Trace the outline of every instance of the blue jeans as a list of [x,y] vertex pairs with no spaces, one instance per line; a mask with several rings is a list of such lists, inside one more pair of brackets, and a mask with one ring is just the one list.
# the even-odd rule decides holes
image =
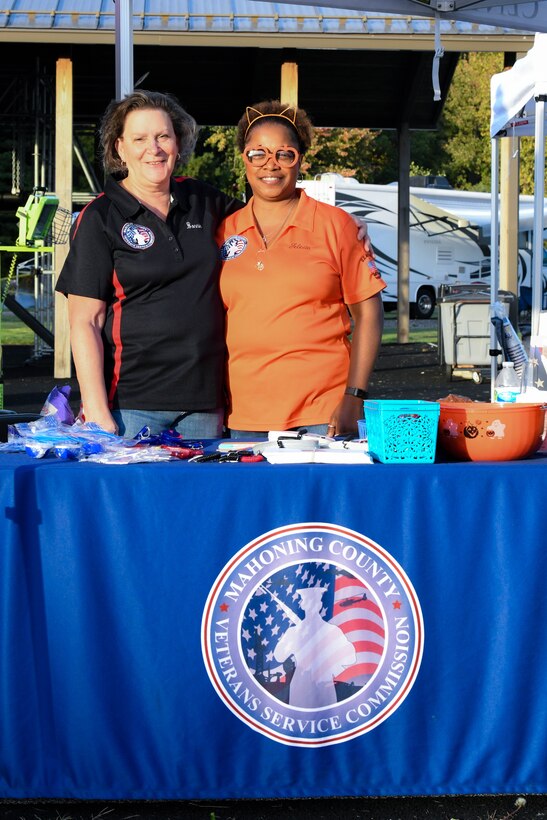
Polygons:
[[[189,412],[134,410],[112,410],[112,415],[118,426],[119,434],[127,438],[133,438],[145,426],[149,426],[152,434],[157,434],[166,430],[176,430],[184,439],[205,438],[210,439],[221,438],[223,434],[224,409],[220,408],[216,410]],[[178,424],[173,423],[178,419]]]
[[[260,431],[247,431],[230,429],[230,438],[235,440],[250,441],[262,441],[268,439],[268,432]],[[291,428],[293,431],[301,429],[308,433],[316,435],[327,435],[327,424],[318,424],[314,425],[310,425],[297,428]]]

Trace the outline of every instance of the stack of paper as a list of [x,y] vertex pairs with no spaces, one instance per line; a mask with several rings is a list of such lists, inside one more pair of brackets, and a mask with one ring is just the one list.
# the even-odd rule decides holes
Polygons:
[[300,464],[313,463],[354,464],[372,464],[373,460],[368,451],[367,439],[339,440],[330,437],[291,431],[271,431],[268,435],[268,440],[257,442],[250,441],[228,440],[221,442],[218,447],[218,451],[225,452],[236,449],[250,449],[256,454],[262,454],[271,464]]
[[255,452],[260,452],[271,464],[306,463],[366,464],[373,464],[373,459],[368,452],[366,442],[361,440],[345,442],[332,440],[328,442],[315,442],[308,439],[301,439],[280,442],[274,441],[265,442],[255,447]]

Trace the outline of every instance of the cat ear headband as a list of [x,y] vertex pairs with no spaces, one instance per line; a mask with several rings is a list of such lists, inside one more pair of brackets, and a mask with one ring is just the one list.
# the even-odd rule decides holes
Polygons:
[[296,123],[297,109],[291,106],[289,106],[279,113],[263,113],[250,106],[246,106],[246,113],[248,124],[245,133],[245,138],[251,126],[255,124],[258,119],[276,117],[282,118],[286,120],[296,129]]

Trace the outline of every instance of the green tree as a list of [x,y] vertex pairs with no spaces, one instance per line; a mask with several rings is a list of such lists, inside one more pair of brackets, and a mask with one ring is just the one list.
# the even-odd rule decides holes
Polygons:
[[312,145],[304,158],[302,165],[302,174],[307,177],[314,176],[321,173],[334,172],[351,177],[357,177],[360,182],[373,182],[381,171],[385,163],[385,156],[382,152],[377,150],[376,142],[381,132],[368,129],[347,128],[317,128]]
[[491,174],[491,144],[489,132],[490,118],[490,77],[503,69],[503,59],[501,53],[480,53],[465,54],[459,61],[443,112],[441,128],[444,152],[443,164],[446,175],[454,187],[470,190],[489,190]]
[[[304,157],[302,165],[302,176],[311,177],[321,173],[334,172],[349,176],[355,176],[362,182],[373,182],[383,175],[391,162],[391,145],[381,138],[383,133],[367,129],[317,128],[312,146]],[[245,188],[245,171],[243,162],[235,143],[235,127],[204,127],[201,131],[195,153],[184,169],[184,173],[204,180],[235,196],[241,196]],[[389,181],[394,178],[391,174]]]
[[212,126],[214,127],[203,127],[200,132],[195,152],[183,170],[186,175],[201,179],[215,186],[229,195],[242,198],[245,188],[245,174],[243,162],[235,143],[235,127]]
[[[490,77],[503,69],[503,54],[486,52],[464,54],[458,63],[437,130],[411,132],[411,173],[446,176],[453,187],[465,190],[490,190],[491,178],[490,102]],[[334,172],[355,178],[364,183],[386,184],[398,179],[398,152],[396,132],[351,128],[317,128],[312,146],[303,159],[302,174],[309,178],[325,172]],[[198,177],[215,185],[231,195],[242,196],[245,189],[244,167],[234,142],[235,128],[209,127],[202,129],[195,155],[186,166],[185,173]],[[534,138],[521,138],[520,190],[524,193],[532,193],[534,186]]]
[[[491,178],[490,101],[490,77],[503,70],[503,54],[478,52],[464,55],[458,64],[442,116],[440,134],[443,140],[443,155],[441,167],[453,186],[467,190],[490,190]],[[530,137],[520,138],[520,184],[522,193],[532,194],[534,189],[534,139]]]
[[[534,157],[535,151],[535,142],[533,137],[524,137],[520,139],[520,169],[519,173],[520,187],[522,193],[531,195],[534,193],[535,185],[534,181],[535,165]],[[547,140],[544,145],[543,152],[545,157],[547,151]],[[546,168],[545,183],[547,189],[547,170]]]

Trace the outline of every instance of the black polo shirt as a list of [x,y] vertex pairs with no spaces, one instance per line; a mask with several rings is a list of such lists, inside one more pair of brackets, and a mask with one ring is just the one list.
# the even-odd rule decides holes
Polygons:
[[109,178],[102,194],[86,206],[73,226],[70,250],[55,288],[60,292],[102,300],[108,306],[103,334],[105,381],[111,408],[176,411],[213,409],[224,405],[223,387],[225,356],[224,312],[218,289],[219,255],[214,236],[219,223],[242,204],[206,184],[190,178],[174,180],[171,185],[172,204],[166,223],[153,214],[113,179]]

